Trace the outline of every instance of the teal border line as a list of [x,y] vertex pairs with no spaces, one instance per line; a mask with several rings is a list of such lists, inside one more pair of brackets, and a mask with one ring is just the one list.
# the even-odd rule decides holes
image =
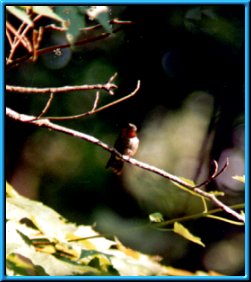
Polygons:
[[76,4],[80,4],[91,5],[96,4],[100,5],[115,4],[123,5],[130,4],[154,4],[152,5],[161,4],[176,4],[174,5],[183,4],[235,4],[249,4],[251,0],[204,0],[206,1],[200,0],[155,0],[157,1],[149,0],[129,0],[125,1],[111,0],[96,0],[88,1],[74,0],[70,1],[62,0],[46,1],[37,0],[39,1],[31,0],[24,1],[16,0],[10,0],[8,1],[0,0],[1,3],[10,4],[21,4],[19,5],[28,4],[41,4],[45,5],[50,4],[69,4],[67,5]]
[[248,267],[250,262],[250,232],[249,220],[250,216],[250,200],[249,196],[250,190],[249,168],[250,162],[249,157],[250,133],[249,129],[250,113],[249,105],[250,93],[250,81],[249,83],[250,75],[249,77],[250,71],[250,28],[249,30],[250,24],[250,2],[245,5],[245,215],[246,219],[245,232],[245,273],[250,275]]
[[[0,157],[1,155],[0,162],[0,181],[1,185],[0,208],[0,260],[0,281],[1,281],[3,277],[3,273],[5,272],[4,266],[5,256],[4,233],[3,233],[5,221],[4,210],[5,212],[4,198],[5,200],[5,193],[4,164],[4,128],[4,118],[5,114],[4,99],[4,61],[5,63],[4,56],[4,49],[1,43],[0,45],[0,60],[1,66],[0,73],[1,77],[0,82],[0,116],[1,114],[0,123]],[[1,0],[0,9],[0,20],[1,18],[0,27],[0,38],[3,38],[4,34],[4,25],[5,27],[4,21],[2,1]],[[3,40],[0,41],[3,42]]]
[[4,201],[5,197],[4,160],[4,119],[5,115],[4,98],[4,44],[0,45],[1,78],[0,85],[1,94],[0,99],[1,118],[0,119],[0,135],[1,139],[0,144],[0,153],[2,157],[0,164],[1,171],[0,176],[0,183],[3,184],[1,192],[2,197],[0,197],[0,217],[1,221],[0,230],[0,281],[29,280],[113,280],[232,280],[248,280],[250,276],[249,267],[250,258],[249,247],[250,235],[248,218],[250,210],[249,205],[249,186],[250,182],[249,177],[249,146],[250,142],[249,119],[250,115],[249,108],[250,91],[249,78],[250,64],[249,66],[250,36],[249,24],[250,22],[250,0],[189,0],[175,0],[141,1],[132,0],[126,1],[111,0],[105,1],[100,0],[86,1],[79,1],[75,0],[69,1],[62,0],[48,1],[26,1],[12,0],[8,1],[0,0],[0,35],[2,39],[1,42],[4,42],[4,29],[5,25],[4,8],[6,5],[21,4],[19,5],[30,4],[42,5],[53,4],[66,4],[70,5],[75,4],[90,5],[97,4],[101,5],[112,4],[122,5],[137,4],[150,4],[154,5],[161,4],[173,4],[177,5],[181,4],[199,4],[203,5],[210,4],[217,4],[221,5],[228,4],[232,4],[245,5],[245,213],[246,217],[245,234],[245,276],[189,276],[183,277],[179,276],[175,277],[171,276],[115,276],[34,276],[5,276],[5,242],[3,241],[5,236],[4,231],[5,217],[5,206]]

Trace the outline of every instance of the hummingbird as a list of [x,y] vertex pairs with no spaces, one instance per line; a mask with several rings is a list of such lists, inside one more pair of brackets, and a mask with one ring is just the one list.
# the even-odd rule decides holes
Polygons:
[[[115,149],[123,155],[129,156],[130,157],[134,156],[137,151],[139,143],[139,140],[137,136],[137,128],[134,124],[130,123],[127,124],[127,125],[123,127],[118,137],[115,142],[114,147]],[[116,154],[112,153],[111,156],[106,165],[106,169],[107,168],[111,167],[112,171],[117,174],[119,175],[121,174],[124,163]]]

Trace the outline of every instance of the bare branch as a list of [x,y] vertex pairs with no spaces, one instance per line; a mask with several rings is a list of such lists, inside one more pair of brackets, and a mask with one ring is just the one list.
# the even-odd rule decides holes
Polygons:
[[38,50],[41,43],[44,31],[44,29],[45,28],[41,27],[40,26],[38,31],[34,29],[33,32],[32,36],[33,44],[33,55],[32,59],[34,63],[37,59],[37,50]]
[[73,86],[53,87],[44,88],[24,87],[20,86],[6,85],[6,90],[10,92],[30,94],[49,94],[54,93],[52,94],[64,93],[68,93],[74,91],[98,90],[104,90],[108,92],[108,93],[112,95],[111,92],[112,89],[116,89],[118,87],[114,84],[110,83],[107,83],[103,84],[85,85]]
[[198,188],[193,187],[179,178],[163,170],[147,164],[137,160],[121,154],[115,149],[109,146],[95,137],[55,124],[51,122],[47,119],[34,120],[35,116],[30,116],[18,113],[9,108],[6,108],[6,112],[7,116],[13,119],[18,121],[30,123],[35,125],[64,133],[84,140],[88,142],[92,143],[102,148],[107,151],[115,153],[119,157],[124,161],[131,164],[159,175],[164,177],[181,185],[188,188],[194,189],[195,192],[213,201],[216,205],[229,214],[230,214],[239,220],[245,222],[244,216],[238,213],[227,206],[215,197],[215,195],[205,192]]
[[[80,46],[93,42],[104,39],[110,37],[115,33],[120,31],[121,29],[121,27],[117,27],[119,28],[114,29],[112,33],[102,33],[99,35],[83,39],[74,43],[73,46]],[[65,44],[56,45],[52,46],[43,48],[44,49],[37,50],[37,56],[38,56],[52,52],[56,49],[70,48],[73,45],[69,43],[67,43]],[[7,70],[13,67],[17,66],[22,63],[26,61],[31,59],[33,54],[31,53],[28,54],[15,60],[9,61],[7,65]]]
[[140,87],[140,81],[138,81],[135,90],[126,96],[110,103],[103,106],[94,110],[93,112],[93,110],[77,115],[72,116],[58,117],[46,117],[47,119],[52,120],[65,120],[76,119],[84,117],[95,114],[108,108],[124,101],[135,95],[138,91]]
[[[26,24],[24,21],[19,27],[16,33],[15,32],[15,37],[12,45],[11,48],[7,62],[7,64],[12,61],[12,59],[17,48],[21,41],[22,45],[24,41],[25,43],[24,47],[25,46],[29,52],[32,52],[32,47],[29,40],[25,37],[26,34],[32,26],[33,25],[26,25]],[[9,26],[10,28],[10,25]]]
[[224,172],[224,170],[228,167],[229,163],[229,161],[227,157],[226,162],[223,167],[219,172],[218,169],[218,164],[214,159],[213,163],[215,168],[214,167],[214,171],[213,173],[207,180],[193,187],[194,188],[199,188],[199,187],[207,185],[209,183],[218,176],[222,173]]
[[25,23],[22,23],[22,24],[17,31],[7,20],[6,25],[6,31],[8,31],[8,30],[15,36],[13,40],[10,45],[11,45],[11,48],[8,59],[7,58],[7,63],[9,63],[12,59],[14,55],[16,49],[19,43],[23,45],[23,47],[27,49],[28,53],[29,52],[33,51],[31,45],[29,41],[26,37],[24,31],[21,35],[20,33],[22,29],[25,25]]
[[98,91],[97,90],[95,99],[92,110],[90,111],[93,112],[94,112],[97,107],[98,102],[99,98],[100,94],[99,96],[100,92]]
[[36,116],[36,119],[40,119],[48,110],[51,104],[54,97],[54,95],[55,94],[51,93],[50,97],[47,102],[44,108],[41,113],[37,118]]
[[8,40],[10,47],[13,43],[13,41],[10,33],[6,27],[6,36]]
[[[33,24],[27,24],[24,22],[20,25],[17,31],[16,30],[7,20],[6,26],[15,36],[15,37],[12,44],[11,43],[11,48],[8,59],[7,60],[7,64],[11,63],[15,53],[20,43],[26,48],[28,52],[33,54],[33,61],[35,61],[37,57],[38,56],[36,56],[39,45],[38,43],[40,42],[42,38],[42,33],[37,39],[39,40],[36,42],[34,42],[36,31],[37,30],[33,29],[33,47],[29,40],[26,36],[27,32],[32,28],[34,28],[34,23],[42,17],[42,15],[37,15],[33,20]],[[38,31],[41,33],[41,30]]]

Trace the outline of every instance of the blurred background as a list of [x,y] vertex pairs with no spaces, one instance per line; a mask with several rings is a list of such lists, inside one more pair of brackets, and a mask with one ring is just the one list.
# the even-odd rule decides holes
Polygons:
[[[199,183],[205,180],[210,173],[212,160],[217,160],[221,168],[229,157],[229,168],[205,189],[222,191],[226,195],[219,198],[228,205],[244,203],[244,185],[231,177],[244,174],[244,5],[133,5],[128,6],[109,6],[108,18],[133,21],[133,25],[123,26],[122,30],[105,39],[80,46],[61,50],[60,57],[54,52],[39,57],[35,63],[25,63],[6,71],[6,84],[34,87],[53,87],[71,85],[105,83],[114,73],[118,73],[115,83],[119,86],[113,97],[101,91],[99,104],[103,105],[128,94],[134,90],[139,79],[142,83],[139,92],[131,99],[94,115],[80,119],[67,121],[57,121],[56,123],[91,135],[112,146],[123,123],[128,122],[136,124],[139,130],[140,146],[135,158],[163,169],[175,175],[184,177]],[[164,264],[189,270],[214,270],[229,275],[244,275],[244,227],[205,218],[184,222],[185,226],[205,243],[206,249],[170,232],[162,232],[149,227],[148,214],[161,211],[165,220],[201,212],[203,208],[202,202],[197,198],[180,190],[167,180],[149,172],[126,164],[122,175],[118,176],[105,168],[109,153],[94,145],[61,133],[50,131],[27,124],[18,123],[6,118],[5,129],[5,171],[7,180],[23,195],[40,201],[53,208],[69,220],[79,224],[94,225],[97,231],[116,236],[127,246],[145,253],[162,256]],[[47,116],[63,116],[79,114],[91,110],[95,97],[95,91],[55,95]],[[5,105],[21,113],[39,115],[48,99],[46,95],[25,95],[6,93]],[[65,43],[69,40],[79,40],[105,32],[102,28],[70,34],[48,30],[43,38],[42,47]],[[98,24],[75,6],[56,6],[55,12],[75,15],[73,29]],[[217,215],[228,216],[222,212]]]

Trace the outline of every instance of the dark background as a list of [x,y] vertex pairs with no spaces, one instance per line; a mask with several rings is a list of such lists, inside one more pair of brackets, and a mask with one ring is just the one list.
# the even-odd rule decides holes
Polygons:
[[[91,135],[112,146],[123,122],[131,122],[137,125],[141,144],[136,158],[166,170],[173,174],[191,179],[198,183],[204,180],[209,175],[212,159],[218,160],[220,168],[229,156],[230,166],[216,181],[207,186],[206,190],[218,190],[226,192],[220,199],[230,205],[244,202],[244,185],[230,177],[244,174],[244,5],[132,5],[128,6],[109,6],[111,18],[134,21],[133,25],[124,26],[122,30],[107,39],[70,49],[64,49],[61,57],[50,54],[39,57],[36,63],[26,63],[6,71],[6,84],[39,87],[104,83],[116,72],[118,89],[113,97],[101,92],[100,106],[131,93],[140,79],[141,83],[140,90],[133,98],[97,114],[83,119],[55,122]],[[164,264],[191,270],[214,270],[231,275],[244,275],[244,227],[204,218],[183,223],[191,232],[202,239],[207,248],[192,243],[172,233],[155,230],[148,225],[148,213],[161,212],[167,220],[203,211],[199,199],[188,195],[164,179],[128,165],[120,178],[104,168],[110,155],[98,147],[69,136],[6,119],[5,130],[6,178],[22,195],[39,200],[53,208],[69,220],[81,224],[94,224],[99,232],[118,236],[123,243],[130,247],[146,253],[162,255]],[[95,97],[94,91],[61,95],[55,97],[48,113],[49,116],[62,116],[78,114],[90,110]],[[22,113],[39,115],[49,97],[6,93],[6,106]],[[67,42],[65,34],[47,31],[42,43],[43,47]],[[102,28],[77,35],[78,40],[104,32]],[[86,17],[85,25],[95,24]],[[230,217],[222,212],[221,216]]]

